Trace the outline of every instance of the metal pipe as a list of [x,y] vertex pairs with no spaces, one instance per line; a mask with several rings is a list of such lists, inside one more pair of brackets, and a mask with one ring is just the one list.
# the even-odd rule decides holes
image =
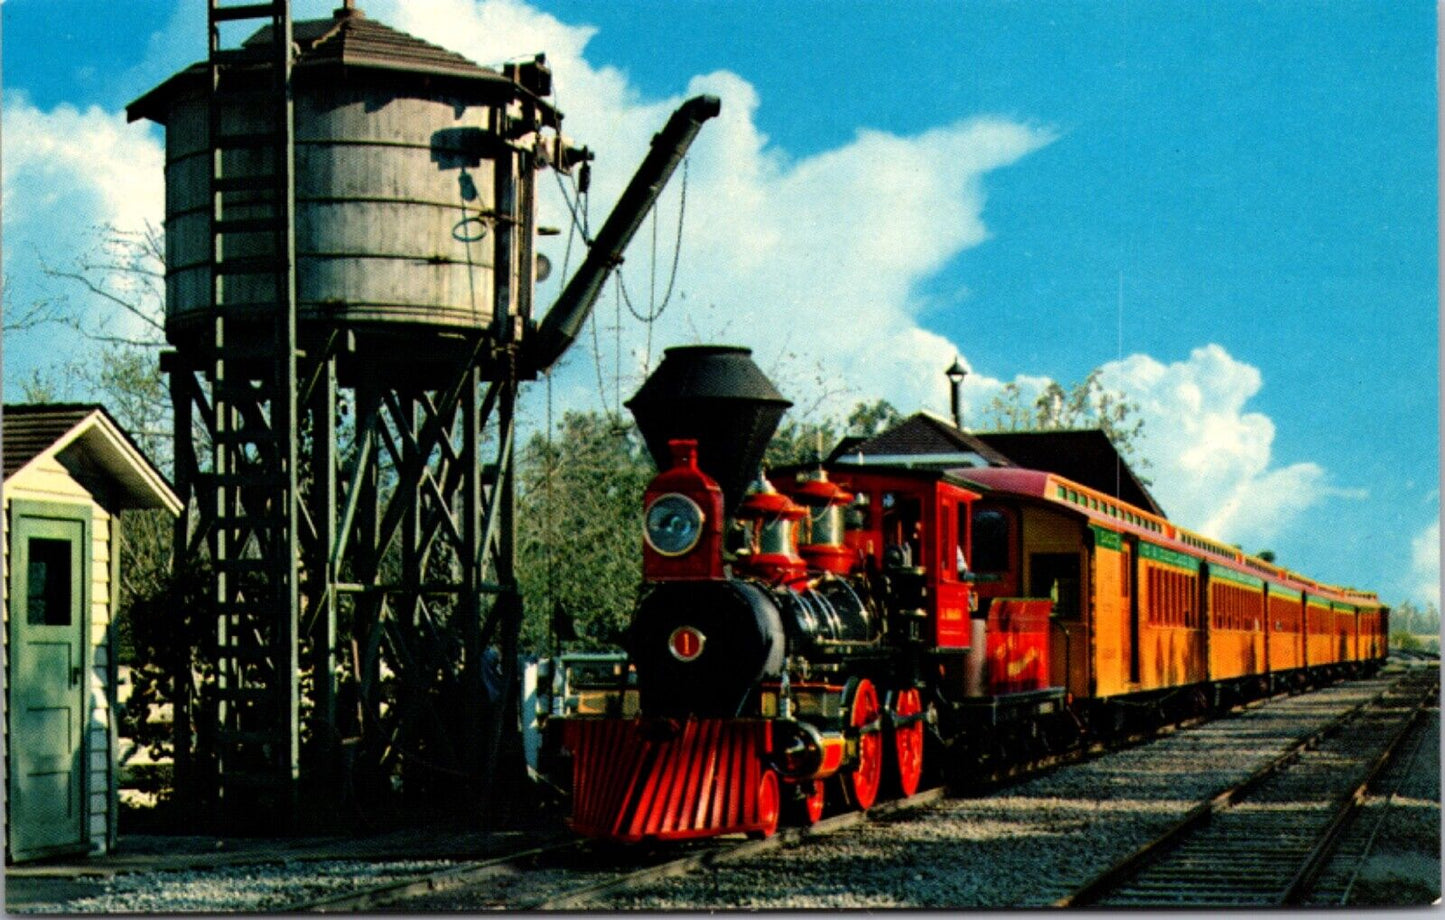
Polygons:
[[664,128],[653,138],[651,148],[592,244],[585,260],[541,322],[531,345],[528,363],[533,370],[544,371],[553,365],[574,341],[585,323],[611,271],[665,186],[704,122],[720,113],[720,100],[713,96],[699,96],[688,100],[673,114]]

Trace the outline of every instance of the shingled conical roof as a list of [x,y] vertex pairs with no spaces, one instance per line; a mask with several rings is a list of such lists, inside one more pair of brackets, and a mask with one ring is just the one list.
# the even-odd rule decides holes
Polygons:
[[[384,78],[391,85],[415,84],[433,92],[444,89],[481,103],[493,98],[528,97],[552,118],[556,111],[533,94],[498,71],[478,65],[462,55],[426,41],[367,17],[361,10],[342,7],[331,18],[293,22],[293,39],[299,50],[293,77],[299,85],[311,80],[326,81],[364,76]],[[165,124],[171,100],[177,95],[203,88],[209,76],[209,65],[203,61],[189,66],[127,106],[128,120],[146,118]],[[272,27],[267,24],[241,43],[244,48],[262,49],[271,42]]]

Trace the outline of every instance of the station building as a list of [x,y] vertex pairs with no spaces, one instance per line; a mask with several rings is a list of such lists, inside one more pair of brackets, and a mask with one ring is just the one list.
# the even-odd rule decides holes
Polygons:
[[183,506],[165,478],[103,407],[97,405],[39,404],[5,406],[0,417],[0,451],[3,455],[5,718],[4,722],[6,861],[17,862],[64,854],[104,854],[113,848],[117,832],[118,734],[115,704],[118,670],[115,622],[122,557],[121,518],[128,509],[161,509],[178,516]]

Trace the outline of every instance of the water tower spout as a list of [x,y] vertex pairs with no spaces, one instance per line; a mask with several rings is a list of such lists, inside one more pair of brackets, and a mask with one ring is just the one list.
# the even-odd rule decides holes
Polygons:
[[542,320],[532,340],[529,364],[538,371],[546,371],[570,347],[585,323],[611,271],[621,260],[621,255],[681,161],[704,122],[720,113],[720,100],[713,96],[697,96],[683,103],[652,141],[651,149],[626,188],[590,248],[586,259]]

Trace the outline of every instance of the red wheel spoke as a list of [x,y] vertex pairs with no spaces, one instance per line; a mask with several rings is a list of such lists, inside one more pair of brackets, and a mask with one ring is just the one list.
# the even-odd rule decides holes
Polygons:
[[757,795],[757,803],[759,827],[755,834],[762,837],[771,837],[776,831],[778,826],[781,801],[777,773],[771,769],[765,769],[762,774]]
[[873,805],[876,800],[881,779],[883,755],[883,738],[881,732],[873,730],[880,716],[880,708],[876,689],[871,681],[865,678],[860,680],[854,691],[850,722],[851,726],[859,732],[857,744],[857,759],[849,779],[853,802],[859,810],[865,810]]
[[[917,791],[922,775],[923,743],[923,725],[921,721],[915,721],[910,724],[896,726],[893,734],[895,763],[898,771],[899,790],[903,796],[911,796]],[[895,725],[919,714],[922,708],[917,688],[908,688],[898,694],[894,707]]]

